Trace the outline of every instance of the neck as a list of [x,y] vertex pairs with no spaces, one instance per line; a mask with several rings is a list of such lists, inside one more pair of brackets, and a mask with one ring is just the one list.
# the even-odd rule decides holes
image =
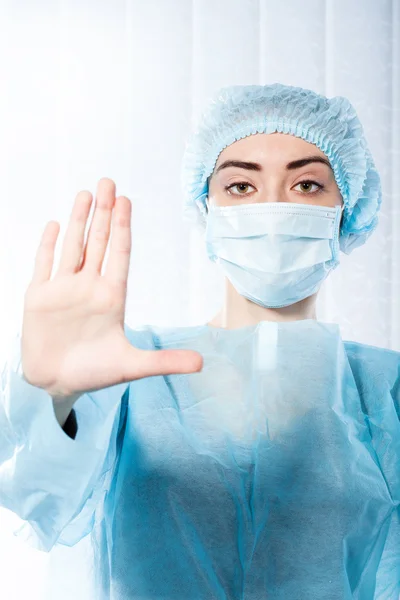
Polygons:
[[232,285],[227,277],[225,277],[225,295],[223,307],[217,314],[207,325],[229,329],[234,329],[250,325],[256,324],[262,321],[273,321],[278,322],[311,319],[317,320],[316,313],[316,303],[317,293],[301,301],[289,306],[280,308],[264,308],[250,301],[246,298],[240,295]]

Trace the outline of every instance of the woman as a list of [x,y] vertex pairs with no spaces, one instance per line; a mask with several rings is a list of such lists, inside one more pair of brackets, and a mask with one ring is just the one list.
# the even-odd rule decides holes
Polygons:
[[[131,204],[126,197],[115,198],[115,184],[106,178],[99,182],[96,205],[86,244],[83,237],[92,199],[89,191],[78,194],[63,245],[59,269],[51,279],[58,224],[48,223],[38,250],[33,278],[25,297],[22,335],[3,375],[0,502],[27,521],[18,533],[46,552],[56,544],[72,545],[90,533],[95,554],[96,599],[129,600],[232,600],[397,599],[400,591],[400,352],[342,341],[338,325],[318,322],[314,305],[321,283],[339,263],[339,249],[348,254],[366,241],[376,227],[381,200],[380,181],[353,106],[343,97],[328,99],[309,90],[277,84],[262,86],[235,86],[222,89],[208,106],[186,149],[182,169],[186,215],[204,230],[209,258],[219,264],[227,279],[224,307],[209,323],[190,327],[167,328],[146,326],[132,330],[123,322],[129,264]],[[114,214],[109,259],[102,276],[102,267]]]

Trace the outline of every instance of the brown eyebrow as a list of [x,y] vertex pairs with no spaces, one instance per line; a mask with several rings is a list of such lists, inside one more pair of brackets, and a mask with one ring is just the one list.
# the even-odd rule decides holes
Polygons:
[[[232,167],[240,168],[255,171],[263,171],[262,165],[258,163],[252,162],[246,162],[234,160],[228,160],[220,164],[214,173],[217,174],[221,170],[225,168]],[[300,159],[290,162],[286,166],[286,170],[292,170],[300,168],[307,165],[311,163],[317,162],[322,163],[326,165],[333,171],[332,167],[328,160],[320,156],[311,156],[306,158]]]

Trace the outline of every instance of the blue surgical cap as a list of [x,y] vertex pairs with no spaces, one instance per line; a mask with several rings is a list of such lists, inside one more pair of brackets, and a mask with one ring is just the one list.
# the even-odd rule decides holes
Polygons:
[[328,158],[333,169],[336,181],[344,202],[344,209],[339,241],[341,250],[348,255],[354,248],[363,245],[378,224],[378,214],[382,200],[380,176],[377,171],[366,141],[362,125],[353,106],[345,97],[337,96],[328,98],[308,89],[275,83],[268,85],[238,85],[221,88],[207,105],[186,145],[182,163],[181,180],[184,197],[184,217],[204,230],[207,222],[206,200],[208,193],[208,177],[212,174],[219,155],[224,148],[236,141],[252,134],[280,132],[293,135],[317,146]]

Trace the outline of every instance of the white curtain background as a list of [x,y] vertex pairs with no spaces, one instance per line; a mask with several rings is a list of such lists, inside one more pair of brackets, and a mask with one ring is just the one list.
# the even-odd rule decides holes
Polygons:
[[[0,152],[1,164],[0,241],[1,329],[0,352],[3,359],[14,333],[21,328],[24,292],[32,276],[35,253],[46,222],[56,219],[61,225],[56,254],[56,264],[75,196],[82,188],[94,192],[101,176],[115,180],[118,194],[132,199],[132,252],[126,320],[131,326],[147,323],[176,326],[205,323],[216,313],[222,302],[223,278],[216,266],[208,262],[201,239],[182,218],[179,172],[186,136],[209,96],[222,85],[282,83],[310,88],[327,96],[345,95],[356,107],[382,180],[383,202],[379,227],[364,247],[355,250],[351,256],[341,255],[341,265],[328,279],[319,293],[318,320],[340,323],[343,338],[400,351],[400,0],[145,0],[0,0]],[[0,510],[0,597],[9,600],[86,600],[91,597],[90,580],[83,569],[82,556],[89,551],[88,537],[73,549],[60,547],[47,554],[29,548],[11,534],[19,521],[10,511]]]

